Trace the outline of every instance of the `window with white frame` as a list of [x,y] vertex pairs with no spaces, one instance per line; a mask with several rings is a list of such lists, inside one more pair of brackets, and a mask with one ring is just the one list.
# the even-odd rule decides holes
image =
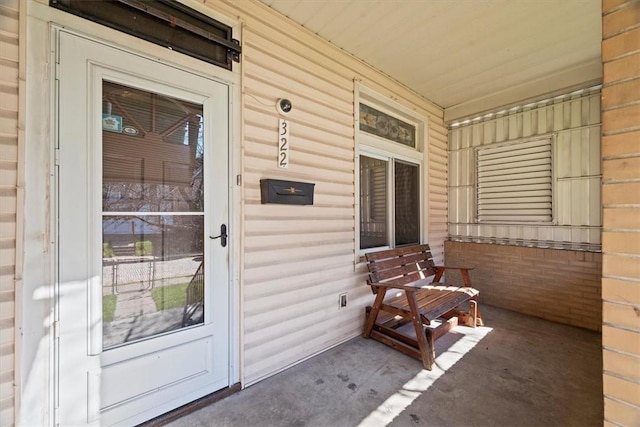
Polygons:
[[359,250],[365,251],[420,243],[422,234],[423,172],[424,157],[422,140],[423,136],[424,123],[407,113],[370,97],[361,96],[359,108],[358,146],[359,181]]
[[498,144],[476,149],[477,191],[477,221],[482,222],[551,222],[553,218],[552,203],[552,137],[506,144]]

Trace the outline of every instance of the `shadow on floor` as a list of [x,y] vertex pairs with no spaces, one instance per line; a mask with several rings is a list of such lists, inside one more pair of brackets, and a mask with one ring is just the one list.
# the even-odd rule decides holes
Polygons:
[[482,306],[485,327],[475,329],[459,326],[437,342],[437,367],[432,371],[423,370],[421,363],[375,341],[358,337],[216,403],[168,424],[173,427],[194,426],[331,426],[546,426],[601,426],[603,418],[601,337],[598,333],[559,324],[492,307]]

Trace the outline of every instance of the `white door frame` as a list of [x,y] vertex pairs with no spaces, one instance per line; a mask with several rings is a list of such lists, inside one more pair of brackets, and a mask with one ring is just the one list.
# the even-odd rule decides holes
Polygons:
[[[163,60],[162,62],[184,71],[201,75],[209,79],[218,80],[228,85],[230,89],[229,122],[229,174],[228,178],[229,186],[228,190],[229,200],[229,288],[230,292],[229,299],[229,383],[234,384],[240,382],[240,360],[241,356],[240,337],[241,310],[240,305],[240,253],[241,233],[240,226],[241,222],[239,205],[241,198],[240,188],[237,179],[240,169],[240,146],[239,142],[240,128],[240,89],[238,83],[217,78],[210,73],[218,69],[208,64],[202,64],[208,71],[198,70],[178,66],[177,61],[181,58],[175,58],[175,52],[167,52],[167,57],[174,56],[171,60]],[[159,58],[150,58],[143,54],[81,34],[65,29],[53,26],[51,34],[54,47],[61,32],[70,33],[80,37],[99,42],[138,56],[146,57],[157,61]],[[52,140],[52,153],[56,152],[57,143],[54,130],[54,136]],[[52,63],[56,60],[55,49],[52,49]],[[52,123],[56,123],[56,112],[52,113]],[[52,212],[55,212],[55,204],[52,204]],[[54,194],[59,190],[53,186]],[[50,77],[55,82],[55,74]],[[57,252],[52,257],[57,258]],[[222,74],[229,74],[225,70]]]

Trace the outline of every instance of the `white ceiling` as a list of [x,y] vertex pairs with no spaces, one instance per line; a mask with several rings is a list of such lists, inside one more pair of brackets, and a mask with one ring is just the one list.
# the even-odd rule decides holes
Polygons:
[[541,99],[542,95],[556,94],[599,82],[602,74],[600,49],[601,39],[601,0],[260,0],[265,4],[334,44],[394,78],[445,109],[445,119],[450,120],[527,100]]

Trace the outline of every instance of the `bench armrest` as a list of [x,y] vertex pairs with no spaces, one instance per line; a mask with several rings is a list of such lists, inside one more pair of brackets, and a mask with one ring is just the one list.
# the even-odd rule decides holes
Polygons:
[[475,269],[475,266],[469,265],[442,265],[438,266],[435,266],[436,269],[450,269],[471,270]]
[[476,268],[473,266],[458,266],[450,265],[448,266],[435,266],[436,273],[433,280],[433,283],[440,283],[440,280],[444,272],[448,269],[452,269],[459,270],[463,280],[465,287],[472,287],[471,280],[469,274],[469,270]]

